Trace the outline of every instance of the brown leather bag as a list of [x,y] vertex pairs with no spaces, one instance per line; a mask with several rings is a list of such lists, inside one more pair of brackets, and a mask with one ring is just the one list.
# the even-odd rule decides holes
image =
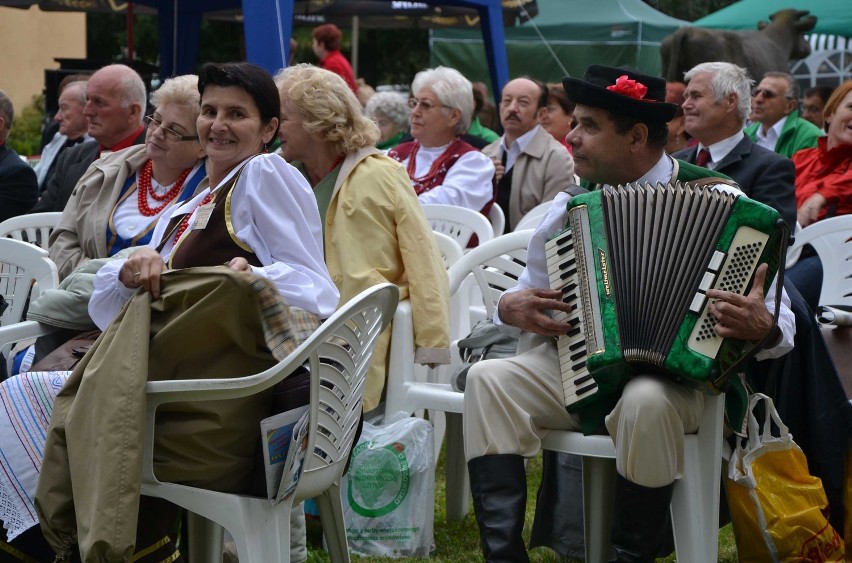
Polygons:
[[33,365],[29,371],[71,371],[74,367],[83,357],[101,334],[101,330],[91,330],[80,334],[61,345]]

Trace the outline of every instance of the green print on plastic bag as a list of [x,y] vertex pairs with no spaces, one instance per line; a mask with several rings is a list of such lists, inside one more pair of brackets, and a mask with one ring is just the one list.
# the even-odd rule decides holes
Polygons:
[[390,513],[400,505],[408,494],[410,481],[408,461],[406,457],[404,444],[397,442],[381,448],[374,448],[374,442],[366,442],[357,446],[353,451],[352,464],[348,473],[349,486],[348,497],[349,506],[358,514],[367,517],[378,517]]

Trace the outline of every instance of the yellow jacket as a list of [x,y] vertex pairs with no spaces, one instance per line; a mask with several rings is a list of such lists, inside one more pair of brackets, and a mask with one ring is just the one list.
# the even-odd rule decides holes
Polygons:
[[[400,288],[400,299],[410,298],[414,330],[415,362],[423,364],[449,363],[449,295],[446,271],[429,224],[403,167],[374,148],[365,148],[346,156],[332,194],[324,227],[326,264],[332,279],[340,291],[340,306],[366,288],[389,281]],[[378,406],[387,375],[387,354],[391,330],[387,329],[379,341],[367,377],[364,400],[364,412]]]

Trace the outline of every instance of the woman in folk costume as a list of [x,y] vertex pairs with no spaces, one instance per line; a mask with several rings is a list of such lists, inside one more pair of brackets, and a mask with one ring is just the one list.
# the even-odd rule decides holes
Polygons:
[[[175,506],[140,495],[145,383],[150,379],[242,377],[268,369],[292,351],[337,307],[339,295],[323,262],[321,223],[314,194],[299,172],[276,155],[265,153],[278,131],[280,100],[271,75],[252,63],[208,64],[201,68],[198,84],[202,107],[195,126],[207,155],[208,187],[157,225],[150,245],[134,251],[128,259],[112,261],[99,270],[88,312],[105,332],[73,372],[56,399],[34,504],[46,539],[60,557],[70,555],[76,541],[83,561],[182,561],[175,539],[179,519]],[[154,469],[159,479],[228,492],[261,492],[264,488],[257,436],[260,420],[275,413],[309,403],[309,374],[303,369],[266,392],[241,399],[160,408],[154,435]]]
[[[280,71],[276,78],[282,101],[281,154],[304,174],[316,194],[323,222],[326,262],[330,273],[341,294],[341,305],[371,285],[390,281],[400,287],[401,297],[410,299],[414,323],[415,361],[422,364],[449,363],[448,310],[449,297],[446,274],[432,232],[402,167],[373,147],[379,133],[375,124],[363,115],[356,99],[338,75],[309,65],[298,65]],[[387,353],[391,336],[388,329],[378,343],[368,375],[364,397],[364,411],[378,407],[387,376]]]
[[421,203],[455,205],[487,213],[494,199],[493,177],[495,169],[490,159],[460,138],[470,126],[474,103],[471,83],[454,69],[443,67],[418,72],[411,86],[412,96],[409,100],[410,113],[410,133],[414,141],[400,144],[387,154],[404,165]]

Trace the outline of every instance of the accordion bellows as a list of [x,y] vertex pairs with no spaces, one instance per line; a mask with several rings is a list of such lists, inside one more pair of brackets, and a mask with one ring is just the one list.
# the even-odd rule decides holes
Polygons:
[[665,185],[630,184],[580,195],[569,201],[567,229],[546,243],[551,288],[563,290],[564,299],[575,307],[573,313],[555,315],[573,325],[571,332],[558,340],[567,410],[582,413],[583,406],[617,394],[630,376],[636,373],[658,373],[714,393],[722,374],[748,351],[749,343],[717,337],[705,292],[711,288],[745,294],[758,264],[767,262],[767,290],[780,262],[783,232],[777,211],[723,186],[693,186],[679,182]]

